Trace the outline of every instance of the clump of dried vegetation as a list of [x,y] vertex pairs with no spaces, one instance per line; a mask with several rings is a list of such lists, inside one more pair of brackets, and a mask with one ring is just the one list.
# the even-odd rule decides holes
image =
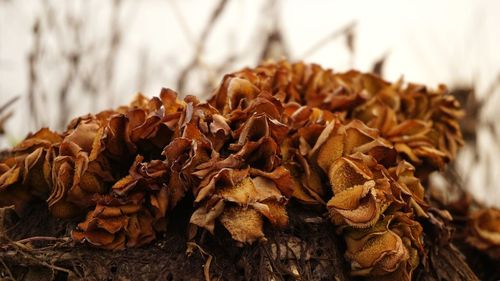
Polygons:
[[[437,244],[454,254],[453,266],[461,266],[455,276],[472,280],[476,278],[451,246],[450,212],[432,206],[426,185],[431,172],[444,169],[447,162],[452,161],[463,142],[459,121],[463,114],[456,99],[442,86],[433,91],[417,84],[389,83],[374,75],[357,72],[335,73],[318,65],[280,61],[226,75],[206,103],[191,95],[179,100],[177,92],[164,88],[158,97],[148,99],[140,95],[128,106],[75,118],[62,133],[41,129],[14,147],[0,165],[0,204],[13,207],[19,216],[29,212],[35,201],[45,202],[50,216],[79,223],[70,232],[69,244],[77,246],[81,242],[105,249],[119,250],[147,245],[165,232],[175,210],[188,213],[185,222],[176,220],[179,225],[186,225],[188,252],[198,250],[209,257],[205,268],[209,268],[212,257],[202,247],[207,231],[215,236],[228,233],[237,247],[266,241],[265,224],[273,230],[290,228],[289,221],[296,220],[286,207],[290,201],[299,207],[318,211],[327,210],[327,217],[336,229],[327,235],[335,235],[345,243],[344,257],[351,276],[360,276],[368,280],[412,280],[416,269],[423,276],[432,276],[432,269],[439,266],[440,253],[433,253]],[[493,209],[471,217],[467,241],[493,258],[497,257],[499,218]],[[11,251],[24,244],[18,241],[5,245]],[[63,236],[44,239],[69,239]],[[204,276],[210,280],[209,270]]]
[[[500,221],[497,209],[485,209],[466,192],[467,175],[459,175],[455,161],[459,146],[477,146],[477,127],[486,127],[495,133],[494,125],[482,120],[480,112],[498,85],[494,83],[484,99],[477,101],[472,87],[447,90],[443,85],[432,91],[421,85],[387,82],[375,75],[356,72],[336,73],[316,65],[286,62],[270,63],[225,75],[213,91],[214,81],[235,66],[242,55],[232,54],[217,66],[209,67],[203,60],[206,42],[229,1],[222,0],[217,3],[195,46],[192,59],[179,72],[175,91],[163,88],[159,96],[149,99],[139,95],[130,105],[75,118],[67,126],[71,92],[83,92],[95,97],[100,93],[111,92],[116,55],[119,51],[123,27],[119,20],[121,1],[114,1],[109,40],[104,56],[95,56],[95,43],[81,49],[82,20],[67,18],[75,44],[59,44],[67,47],[60,58],[68,67],[58,89],[59,113],[57,123],[62,132],[41,129],[0,155],[0,203],[3,207],[0,213],[0,277],[15,280],[107,280],[111,278],[122,280],[214,280],[347,280],[358,278],[370,280],[459,280],[498,280],[500,273],[494,265],[498,260]],[[34,124],[43,124],[39,108],[46,91],[40,82],[41,38],[48,35],[58,38],[61,28],[56,21],[49,20],[56,11],[45,1],[45,8],[33,27],[34,43],[28,62],[30,74],[28,98]],[[262,45],[256,62],[290,56],[278,19],[277,1],[270,1],[262,16],[271,19],[271,27],[260,30]],[[355,26],[354,22],[327,35],[303,54],[308,56],[332,40],[343,39],[349,52],[354,55]],[[183,94],[192,77],[200,71],[208,71],[200,83],[203,93],[212,93],[207,103]],[[438,170],[446,180],[445,191],[459,199],[451,200],[436,190],[428,176]],[[0,138],[4,122],[10,117],[13,99],[0,108]],[[372,73],[382,76],[385,56],[373,64]],[[103,64],[99,73],[85,70]]]

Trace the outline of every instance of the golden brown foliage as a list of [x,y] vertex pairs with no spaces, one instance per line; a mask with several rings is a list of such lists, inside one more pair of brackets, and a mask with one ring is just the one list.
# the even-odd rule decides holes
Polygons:
[[[226,75],[207,103],[192,96],[180,100],[173,90],[163,89],[159,96],[151,99],[139,96],[128,106],[74,119],[62,135],[44,129],[26,139],[13,150],[14,156],[0,164],[0,204],[15,205],[19,212],[34,198],[46,200],[52,215],[60,218],[87,217],[72,234],[73,239],[107,249],[118,249],[141,246],[153,240],[158,232],[164,231],[169,213],[183,198],[191,198],[194,207],[189,234],[192,239],[200,228],[214,234],[216,224],[222,225],[240,245],[265,239],[265,223],[282,228],[288,226],[287,201],[294,200],[306,205],[326,207],[330,218],[347,244],[346,258],[350,264],[352,274],[373,279],[409,280],[423,255],[423,229],[419,221],[428,219],[424,187],[421,183],[431,171],[443,168],[446,162],[452,160],[463,141],[457,121],[462,114],[457,101],[448,95],[444,85],[433,91],[419,85],[387,82],[374,75],[357,72],[336,73],[316,65],[282,62],[266,64]],[[480,221],[476,225],[478,237],[491,230]]]

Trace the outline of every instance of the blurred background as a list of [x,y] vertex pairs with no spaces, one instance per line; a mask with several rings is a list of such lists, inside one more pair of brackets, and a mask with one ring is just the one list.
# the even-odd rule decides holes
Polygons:
[[0,149],[14,145],[32,131],[44,126],[59,130],[73,117],[128,103],[139,91],[148,96],[157,95],[162,87],[168,87],[183,93],[206,97],[223,74],[248,66],[254,66],[263,60],[284,58],[314,62],[338,71],[356,69],[374,72],[391,81],[401,78],[435,87],[440,83],[446,84],[463,105],[467,115],[462,124],[467,144],[461,151],[457,162],[446,170],[444,176],[434,175],[434,185],[449,188],[464,187],[482,204],[500,206],[500,187],[496,178],[500,170],[500,79],[500,1],[445,0],[437,1],[395,1],[247,0],[107,0],[0,0]]

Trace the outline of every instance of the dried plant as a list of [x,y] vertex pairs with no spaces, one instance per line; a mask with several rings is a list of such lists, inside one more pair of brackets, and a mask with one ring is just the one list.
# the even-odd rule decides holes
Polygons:
[[[357,72],[336,73],[318,66],[282,61],[262,65],[226,75],[207,103],[192,96],[180,100],[176,92],[164,88],[159,96],[151,99],[139,96],[128,106],[75,118],[60,135],[45,128],[30,136],[13,149],[14,155],[1,163],[0,190],[2,206],[14,204],[18,213],[22,213],[33,200],[46,200],[51,214],[60,218],[86,217],[72,233],[73,240],[115,250],[141,246],[154,240],[157,233],[165,231],[165,220],[181,199],[188,197],[195,208],[190,219],[189,240],[195,240],[200,228],[215,234],[215,224],[221,224],[239,245],[266,239],[264,228],[266,222],[277,228],[287,228],[289,219],[286,206],[290,200],[327,208],[330,219],[347,244],[345,256],[350,265],[352,275],[370,279],[411,280],[413,272],[426,256],[424,235],[423,220],[445,231],[446,224],[435,225],[421,182],[427,182],[429,172],[444,168],[445,163],[453,159],[463,139],[457,124],[462,111],[443,85],[434,91],[415,84],[389,83],[374,75]],[[444,243],[449,243],[449,236],[435,236]]]

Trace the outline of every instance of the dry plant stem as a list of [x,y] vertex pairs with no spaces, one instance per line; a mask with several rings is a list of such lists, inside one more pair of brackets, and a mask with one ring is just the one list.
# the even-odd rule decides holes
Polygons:
[[66,242],[70,240],[69,238],[61,238],[53,237],[37,236],[33,236],[35,237],[31,237],[15,241],[15,243],[19,243],[23,244],[35,241],[66,241]]
[[20,96],[16,96],[10,99],[6,102],[0,106],[0,114],[4,113],[4,111],[5,111],[17,101],[19,100]]
[[301,55],[300,54],[299,58],[304,59],[308,58],[331,41],[340,37],[341,36],[349,36],[349,34],[352,34],[354,28],[356,27],[357,23],[355,22],[351,22],[340,29],[336,30],[324,37],[314,44]]
[[268,6],[265,10],[271,15],[267,16],[271,19],[271,24],[272,28],[267,34],[264,40],[264,45],[262,49],[261,53],[259,57],[259,61],[265,61],[271,59],[278,60],[290,57],[290,53],[287,46],[284,41],[284,38],[282,29],[280,26],[280,21],[279,12],[280,10],[279,1],[275,0],[273,1],[269,1]]
[[201,59],[203,55],[206,43],[207,40],[214,28],[214,26],[218,19],[220,17],[228,3],[228,0],[220,0],[214,9],[197,42],[195,48],[193,55],[190,61],[179,73],[179,77],[177,80],[177,91],[182,93],[185,89],[185,85],[189,75],[197,66],[201,64]]
[[[116,58],[119,52],[120,46],[122,41],[122,37],[123,31],[121,28],[119,17],[122,0],[113,0],[112,5],[112,15],[110,21],[110,40],[107,54],[105,60],[105,79],[102,80],[104,84],[103,88],[107,92],[111,92],[110,86],[111,87],[114,80],[114,76],[116,67]],[[114,104],[114,95],[108,95],[108,105]],[[96,105],[93,106],[96,107]]]
[[41,120],[39,120],[39,116],[38,112],[36,92],[39,87],[39,83],[37,66],[41,50],[41,33],[40,20],[38,19],[33,26],[33,33],[34,41],[32,49],[28,57],[28,69],[29,73],[28,84],[28,101],[30,112],[31,112],[30,117],[34,123],[35,127],[39,127]]
[[10,269],[5,263],[3,259],[4,258],[0,258],[0,261],[3,267],[7,273],[9,277],[11,280],[15,280],[15,279],[11,271],[10,270]]
[[[211,281],[210,274],[210,267],[213,257],[213,256],[208,253],[200,246],[196,243],[192,242],[188,242],[187,244],[189,253],[190,252],[192,252],[192,248],[194,248],[198,249],[203,256],[207,256],[207,259],[203,267],[203,270],[205,281]],[[187,254],[190,255],[190,253]]]

